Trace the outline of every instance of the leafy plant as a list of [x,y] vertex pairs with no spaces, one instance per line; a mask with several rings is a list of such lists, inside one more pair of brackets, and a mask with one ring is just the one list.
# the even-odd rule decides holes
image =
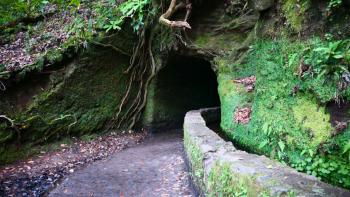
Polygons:
[[342,154],[345,155],[347,154],[348,155],[348,159],[350,163],[350,141],[344,146]]
[[91,18],[86,22],[83,18],[78,16],[78,18],[77,16],[69,27],[68,25],[68,36],[74,36],[78,40],[80,44],[82,43],[85,49],[86,47],[87,49],[87,39],[88,41],[91,37],[92,39],[93,31],[93,22]]
[[319,79],[322,77],[330,78],[337,81],[341,78],[344,73],[346,74],[349,73],[350,55],[350,40],[339,40],[337,41],[330,41],[325,43],[321,42],[316,43],[315,48],[310,51],[305,57],[305,63],[312,66],[313,75],[315,73]]
[[80,0],[28,0],[1,0],[0,3],[0,25],[4,25],[5,24],[10,23],[20,18],[28,17],[32,17],[37,15],[39,14],[43,14],[45,6],[49,5],[50,4],[55,4],[59,6],[61,8],[67,8],[68,6],[73,7],[79,7],[80,5]]
[[[350,178],[349,180],[350,167],[347,162],[339,160],[332,160],[331,158],[314,154],[313,150],[303,150],[300,155],[300,159],[292,163],[291,166],[299,171],[318,177],[324,180],[332,181],[334,184],[341,185],[348,188],[350,187]],[[330,174],[336,174],[339,179],[330,179]],[[350,145],[344,148],[344,153],[348,153],[350,149]]]
[[330,11],[333,9],[340,7],[342,4],[342,0],[330,0],[329,4],[328,2],[327,10]]
[[[104,26],[107,32],[113,29],[114,30],[120,30],[122,25],[127,18],[132,19],[131,24],[135,32],[139,30],[144,24],[145,14],[145,10],[149,4],[151,0],[129,0],[131,1],[126,1],[118,6],[117,9],[117,16],[110,19],[108,23]],[[152,14],[153,12],[150,10],[147,11]]]

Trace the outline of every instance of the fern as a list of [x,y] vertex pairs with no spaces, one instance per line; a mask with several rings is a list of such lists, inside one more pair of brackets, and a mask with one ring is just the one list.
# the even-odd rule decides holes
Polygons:
[[[146,9],[150,3],[150,0],[130,0],[120,4],[117,8],[117,16],[116,16],[109,20],[109,23],[104,26],[107,32],[113,29],[114,30],[120,30],[122,25],[127,18],[129,18],[132,20],[131,24],[135,32],[137,32],[144,24]],[[147,10],[147,12],[152,14],[153,13],[151,10]]]
[[304,58],[306,63],[312,65],[313,71],[317,76],[319,78],[323,77],[330,78],[334,80],[338,80],[345,74],[349,73],[350,57],[350,40],[341,40],[337,41],[321,42],[319,41],[315,43],[315,48],[308,53]]

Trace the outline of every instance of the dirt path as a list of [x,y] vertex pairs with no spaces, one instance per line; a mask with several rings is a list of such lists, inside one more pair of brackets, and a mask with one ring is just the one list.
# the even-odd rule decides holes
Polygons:
[[195,195],[189,184],[189,179],[184,160],[183,153],[182,133],[179,129],[170,132],[154,134],[142,144],[125,150],[112,156],[106,160],[97,162],[75,173],[68,177],[55,189],[48,195],[53,197],[60,196],[114,196],[112,197],[121,196],[129,197],[138,196],[150,197],[153,196],[161,197],[176,196],[195,196]]

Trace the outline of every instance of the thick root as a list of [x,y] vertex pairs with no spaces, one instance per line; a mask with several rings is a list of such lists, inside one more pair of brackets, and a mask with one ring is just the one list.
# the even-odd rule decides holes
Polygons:
[[[187,21],[189,17],[192,7],[189,1],[190,0],[186,0],[186,4],[182,2],[177,5],[176,4],[176,0],[172,0],[168,9],[165,13],[160,16],[159,21],[162,24],[168,26],[172,28],[182,28],[187,29],[185,28],[191,29],[191,27]],[[187,10],[186,15],[184,21],[172,21],[168,19],[178,10],[183,8],[186,8]]]

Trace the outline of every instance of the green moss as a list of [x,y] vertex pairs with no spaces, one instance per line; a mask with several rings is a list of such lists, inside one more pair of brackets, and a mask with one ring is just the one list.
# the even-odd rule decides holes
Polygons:
[[21,146],[18,146],[18,144],[12,144],[5,147],[3,146],[0,147],[0,164],[9,164],[15,162],[19,160],[23,160],[37,154],[44,152],[48,152],[57,150],[61,148],[60,144],[65,144],[69,145],[74,143],[73,142],[70,138],[64,138],[60,140],[49,144],[48,144],[33,146],[30,144],[25,144]]
[[230,168],[230,165],[226,163],[222,164],[218,162],[212,168],[208,178],[208,196],[233,196],[250,197],[263,196],[265,197],[270,196],[267,191],[264,191],[257,185],[254,177],[243,176],[238,174],[233,173]]
[[200,35],[202,36],[198,36],[195,41],[195,44],[199,47],[204,47],[208,44],[211,37],[210,35]]
[[218,50],[223,51],[221,50],[229,51],[229,50],[243,42],[246,37],[246,35],[238,33],[226,34],[219,34],[205,33],[201,33],[196,36],[194,42],[195,46],[201,48],[216,50]]
[[332,130],[333,130],[330,121],[330,115],[326,113],[325,108],[318,105],[314,99],[309,99],[306,97],[302,97],[297,100],[297,104],[293,108],[294,117],[295,117],[298,123],[302,125],[302,128],[311,132],[310,135],[313,135],[312,140],[310,146],[315,148],[325,141],[330,138]]
[[[100,132],[104,130],[106,124],[115,114],[119,103],[124,94],[128,78],[128,75],[122,72],[127,68],[129,62],[127,57],[116,54],[113,50],[99,48],[95,51],[91,50],[83,55],[77,60],[64,69],[54,72],[50,76],[50,80],[47,89],[35,96],[33,101],[23,111],[13,112],[11,118],[15,119],[16,123],[19,125],[21,134],[19,143],[23,145],[18,147],[26,149],[31,146],[39,145],[68,136],[78,136],[95,132]],[[8,138],[5,130],[0,131],[2,141],[4,141],[0,146],[5,148],[1,154],[5,156],[8,145],[18,139],[17,133]],[[6,98],[0,102],[6,104]],[[19,153],[18,158],[23,157]]]
[[184,131],[184,145],[190,164],[192,174],[192,178],[197,186],[205,191],[204,175],[204,171],[203,162],[204,156],[203,154],[197,146],[199,145],[192,141],[191,140],[187,131]]
[[245,89],[243,85],[242,84],[234,83],[232,78],[230,75],[224,74],[219,74],[218,80],[219,82],[218,93],[219,91],[221,106],[222,104],[221,112],[221,116],[222,118],[221,123],[221,127],[224,129],[229,129],[233,127],[233,122],[234,112],[237,107],[241,107],[247,104],[247,97],[248,95],[244,93]]
[[[310,85],[311,81],[316,84],[315,78],[307,79],[298,77],[296,73],[305,48],[312,46],[313,41],[291,41],[284,39],[277,41],[259,41],[255,43],[252,50],[248,54],[242,64],[230,64],[230,61],[221,61],[223,69],[219,70],[219,91],[222,108],[221,126],[226,134],[234,143],[248,151],[267,155],[288,164],[302,163],[304,167],[297,169],[301,171],[307,172],[312,163],[321,158],[328,163],[337,163],[338,169],[345,172],[350,161],[346,160],[345,156],[340,153],[350,138],[346,131],[335,138],[330,135],[333,129],[330,123],[330,116],[326,111],[323,102],[329,101],[328,95],[332,86],[326,83],[314,85]],[[337,185],[348,186],[345,182],[349,182],[350,178],[344,174],[330,173],[320,165],[316,174],[324,180]],[[233,115],[236,108],[243,105],[251,105],[252,111],[250,122],[246,125],[238,124],[233,121]],[[254,93],[247,93],[236,86],[231,80],[252,75],[255,75],[257,79]],[[293,94],[293,90],[298,86],[300,90]]]
[[310,4],[309,0],[283,0],[282,9],[287,20],[287,21],[290,25],[296,32],[301,32],[303,28],[305,13],[309,7],[311,5]]

